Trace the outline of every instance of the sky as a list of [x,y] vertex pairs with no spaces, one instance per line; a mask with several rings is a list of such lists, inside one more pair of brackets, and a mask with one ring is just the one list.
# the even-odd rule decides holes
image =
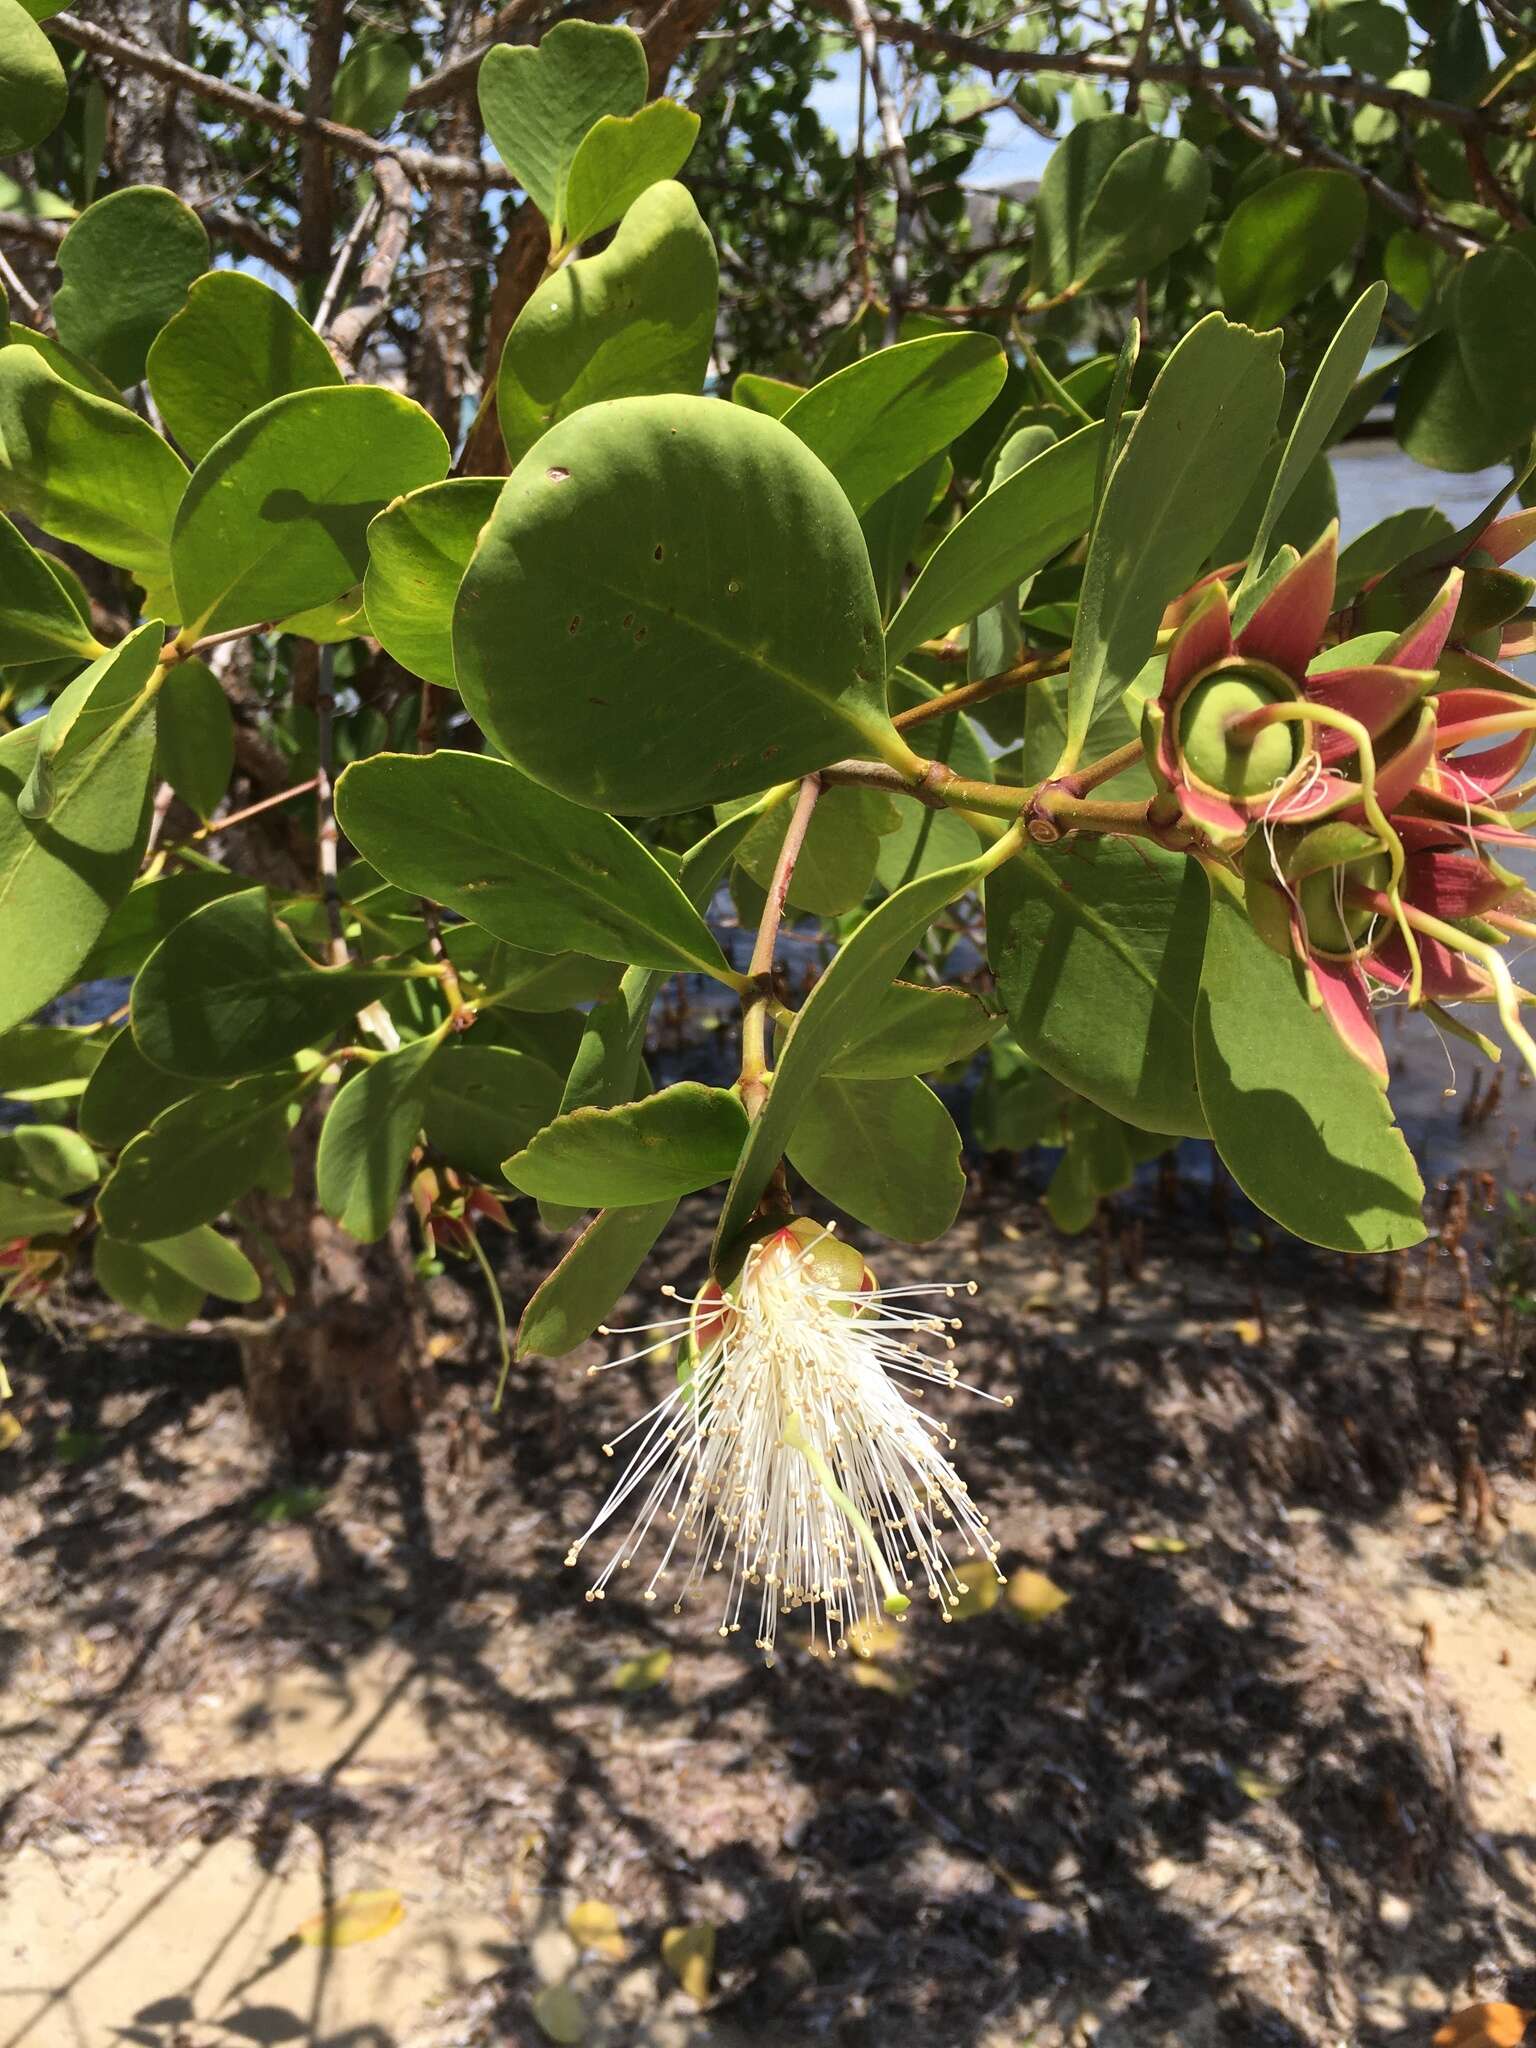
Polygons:
[[[987,142],[979,154],[966,182],[991,187],[1040,176],[1054,144],[1033,134],[1005,111],[988,117]],[[825,123],[846,144],[853,140],[857,123],[859,57],[851,48],[830,59],[834,77],[815,88],[811,102]],[[871,147],[878,145],[878,132],[872,95],[867,106],[867,129]]]

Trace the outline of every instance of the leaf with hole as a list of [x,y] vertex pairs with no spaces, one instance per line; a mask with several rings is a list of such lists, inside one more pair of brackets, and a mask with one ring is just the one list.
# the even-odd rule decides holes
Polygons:
[[[626,399],[588,408],[555,426],[512,473],[460,588],[454,628],[455,664],[467,709],[524,772],[584,805],[633,813],[676,812],[754,792],[852,752],[910,763],[886,713],[879,613],[868,557],[855,516],[830,474],[782,424],[714,399],[677,396]],[[701,724],[718,736],[714,747],[697,745]]]

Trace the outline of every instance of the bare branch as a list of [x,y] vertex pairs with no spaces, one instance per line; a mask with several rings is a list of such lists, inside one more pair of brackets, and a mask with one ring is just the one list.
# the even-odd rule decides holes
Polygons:
[[364,267],[356,296],[333,323],[329,338],[331,348],[346,369],[352,369],[364,342],[388,311],[393,282],[408,243],[412,212],[412,188],[397,162],[384,156],[374,164],[373,173],[382,209],[382,219],[373,254]]
[[896,198],[895,217],[890,258],[890,276],[885,340],[889,343],[898,341],[909,294],[910,247],[915,197],[900,117],[880,64],[875,24],[865,0],[844,0],[874,89]]
[[389,155],[412,179],[422,183],[511,188],[514,182],[504,166],[494,162],[440,155],[417,149],[391,146],[348,126],[289,108],[233,84],[209,76],[159,51],[141,47],[66,12],[50,17],[47,31],[132,69],[146,72],[247,120],[285,134],[319,137],[347,157],[370,163]]

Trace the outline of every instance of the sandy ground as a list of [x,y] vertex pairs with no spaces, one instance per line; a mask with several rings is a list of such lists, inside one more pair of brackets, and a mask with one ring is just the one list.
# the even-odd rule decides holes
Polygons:
[[[771,1673],[695,1619],[616,1598],[594,1611],[559,1559],[603,1474],[594,1446],[644,1394],[565,1364],[523,1371],[501,1422],[485,1419],[485,1335],[460,1300],[445,1301],[449,1394],[418,1448],[298,1475],[273,1468],[249,1436],[219,1355],[84,1342],[11,1353],[25,1435],[0,1456],[0,1545],[11,1558],[0,1620],[0,2048],[471,2047],[562,2038],[672,2048],[899,2039],[974,2048],[1424,2048],[1445,2010],[1477,1995],[1536,1999],[1536,1378],[1445,1268],[1410,1275],[1387,1310],[1377,1268],[1269,1256],[1199,1212],[1103,1255],[982,1212],[949,1251],[984,1279],[966,1369],[1016,1407],[962,1412],[962,1456],[1003,1537],[1005,1567],[1046,1571],[1071,1603],[1035,1625],[999,1606],[944,1628],[924,1613],[871,1660],[788,1654]],[[346,1948],[304,1946],[295,1930],[348,1892],[397,1890],[405,1914],[381,1939]],[[668,1928],[718,1929],[714,1972],[694,1998],[661,1959]],[[611,1906],[618,1936],[584,1949],[569,1929],[574,1906]],[[1490,1512],[1473,1527],[1468,1446],[1491,1481]],[[649,1689],[627,1690],[629,1659],[671,1654]]]

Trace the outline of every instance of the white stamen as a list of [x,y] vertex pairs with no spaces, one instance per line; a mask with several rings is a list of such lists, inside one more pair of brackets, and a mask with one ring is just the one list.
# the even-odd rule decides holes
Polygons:
[[[739,1630],[748,1600],[757,1600],[756,1643],[772,1659],[781,1618],[801,1607],[831,1649],[844,1647],[848,1630],[906,1610],[909,1593],[920,1589],[947,1611],[962,1591],[946,1546],[995,1562],[998,1547],[941,1446],[954,1444],[943,1424],[914,1405],[928,1386],[962,1386],[948,1355],[959,1320],[906,1304],[915,1295],[955,1296],[949,1285],[860,1293],[823,1284],[813,1251],[780,1231],[752,1248],[731,1298],[714,1293],[692,1304],[669,1287],[664,1293],[697,1313],[706,1338],[686,1381],[612,1441],[640,1437],[626,1470],[567,1563],[627,1505],[633,1520],[587,1596],[601,1599],[613,1574],[632,1562],[654,1528],[662,1538],[662,1553],[642,1592],[650,1600],[673,1571],[682,1574],[677,1606],[718,1573],[723,1580],[719,1633]],[[946,1347],[940,1359],[919,1348],[924,1341]],[[922,1382],[910,1399],[900,1382]]]

